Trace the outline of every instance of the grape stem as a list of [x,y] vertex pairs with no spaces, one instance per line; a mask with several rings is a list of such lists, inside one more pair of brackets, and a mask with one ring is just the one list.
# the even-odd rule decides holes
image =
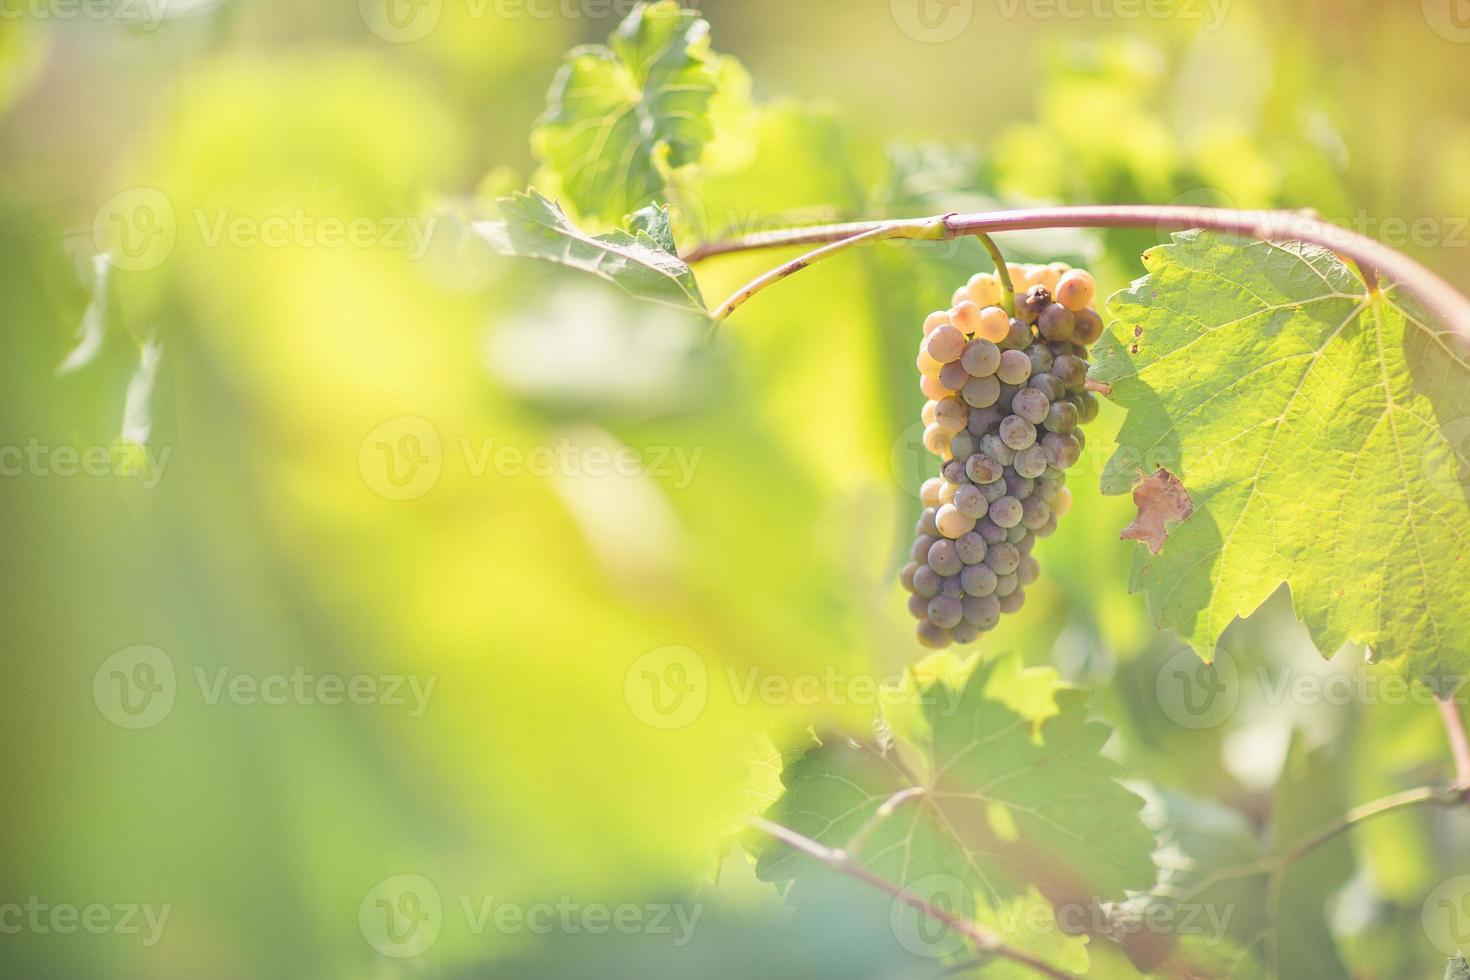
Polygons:
[[874,873],[856,861],[847,850],[830,848],[789,828],[761,817],[752,817],[747,820],[753,827],[794,849],[816,860],[836,872],[856,879],[889,895],[920,913],[962,933],[979,951],[1014,961],[1054,980],[1074,980],[1070,975],[1021,950],[1009,946],[1000,935],[977,923],[937,907],[922,897],[893,882]]
[[995,266],[997,276],[1002,292],[1002,307],[1008,316],[1015,317],[1015,292],[1008,265],[1002,253],[994,241],[987,233],[976,233],[976,237],[989,254]]
[[1305,241],[1332,250],[1356,266],[1370,292],[1376,293],[1380,274],[1400,284],[1441,315],[1453,330],[1470,341],[1470,299],[1418,262],[1374,240],[1297,211],[1241,210],[1176,206],[1114,205],[1060,207],[945,215],[930,218],[820,225],[757,234],[703,244],[683,256],[690,263],[737,252],[805,244],[836,243],[793,260],[750,283],[712,314],[718,322],[760,290],[820,260],[870,240],[895,238],[943,240],[1011,231],[1066,227],[1113,228],[1133,227],[1154,228],[1162,232],[1198,228],[1274,242]]

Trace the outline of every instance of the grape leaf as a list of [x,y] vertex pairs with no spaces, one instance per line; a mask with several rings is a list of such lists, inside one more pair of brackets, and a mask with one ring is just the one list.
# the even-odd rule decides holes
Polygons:
[[675,253],[667,208],[643,208],[628,219],[631,228],[593,237],[577,227],[557,204],[534,190],[499,200],[501,222],[476,222],[474,228],[479,237],[501,254],[541,259],[588,272],[612,283],[635,297],[706,314],[706,308],[692,270]]
[[1127,492],[1138,479],[1162,466],[1182,481],[1195,507],[1191,517],[1171,527],[1160,554],[1136,553],[1132,586],[1147,592],[1159,624],[1173,627],[1205,657],[1234,616],[1251,613],[1282,581],[1290,584],[1296,610],[1324,655],[1353,640],[1417,676],[1462,673],[1468,665],[1463,640],[1470,627],[1470,517],[1466,457],[1451,442],[1470,425],[1470,364],[1456,340],[1395,287],[1370,298],[1358,277],[1332,253],[1316,246],[1271,244],[1186,232],[1143,256],[1149,274],[1111,299],[1112,326],[1098,353],[1096,373],[1129,414],[1103,478],[1106,492]]
[[[914,683],[905,704],[922,705],[924,723],[902,725],[900,731],[914,737],[922,764],[916,773],[904,761],[904,748],[886,751],[848,740],[830,740],[810,749],[781,773],[785,791],[765,817],[829,846],[851,849],[853,858],[870,871],[969,917],[1015,925],[1005,912],[1027,897],[1033,885],[1053,903],[1085,906],[1149,886],[1154,882],[1153,837],[1138,815],[1143,801],[1117,782],[1118,766],[1099,754],[1109,729],[1087,719],[1086,692],[1061,685],[1051,669],[1022,670],[1017,656],[977,664],[967,678],[954,679],[950,670]],[[808,893],[822,888],[833,872],[781,844],[767,843],[760,851],[756,874],[768,882],[795,881],[790,896],[799,907]],[[874,818],[880,806],[910,786],[923,789],[883,818]],[[1075,957],[1081,950],[1068,946],[1061,953]]]
[[610,37],[608,45],[586,45],[573,49],[552,83],[546,110],[531,135],[533,150],[544,166],[557,175],[579,214],[614,220],[649,201],[665,184],[664,168],[676,168],[697,162],[706,144],[715,137],[708,109],[720,81],[720,58],[709,51],[708,22],[670,0],[637,5]]

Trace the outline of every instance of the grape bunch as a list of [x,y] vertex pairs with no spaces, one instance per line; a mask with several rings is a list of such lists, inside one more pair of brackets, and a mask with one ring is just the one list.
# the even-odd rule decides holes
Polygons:
[[1096,417],[1099,404],[1085,386],[1089,368],[1087,350],[1103,333],[1103,321],[1092,305],[1096,284],[1089,273],[1058,262],[1047,266],[1007,265],[1015,292],[1015,317],[1002,309],[1002,287],[996,275],[979,273],[954,294],[953,308],[928,315],[917,361],[926,402],[923,411],[925,448],[942,460],[939,475],[924,482],[921,492],[923,507],[910,560],[901,573],[921,645],[934,649],[970,642],[997,625],[1002,614],[1018,611],[1025,601],[1025,588],[1037,580],[1040,568],[1032,552],[1037,538],[1051,535],[1072,504],[1064,473],[1080,459],[1085,443],[1080,426]]

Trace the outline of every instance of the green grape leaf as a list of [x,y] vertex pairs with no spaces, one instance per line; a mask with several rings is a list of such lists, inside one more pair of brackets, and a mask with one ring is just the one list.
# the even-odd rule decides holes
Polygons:
[[499,200],[500,222],[477,222],[473,227],[480,238],[500,254],[540,259],[587,272],[614,284],[636,298],[708,314],[692,269],[676,255],[667,208],[643,208],[629,218],[630,228],[593,237],[576,226],[555,202],[533,190]]
[[665,171],[695,163],[715,136],[708,109],[720,83],[720,57],[709,52],[708,23],[692,11],[683,10],[673,0],[637,5],[610,37],[608,45],[585,45],[573,49],[552,83],[547,108],[531,135],[533,151],[544,166],[556,176],[580,215],[614,220],[649,201],[665,185]]
[[1131,585],[1147,592],[1159,625],[1175,628],[1204,657],[1233,618],[1251,613],[1283,582],[1289,583],[1296,609],[1324,655],[1352,640],[1419,677],[1463,673],[1468,665],[1463,638],[1470,629],[1470,468],[1461,443],[1470,427],[1470,361],[1456,340],[1395,286],[1370,297],[1358,277],[1330,251],[1302,244],[1269,244],[1187,231],[1143,256],[1149,274],[1111,299],[1111,332],[1099,346],[1095,375],[1129,413],[1104,476],[1104,491],[1122,493],[1162,467],[1181,481],[1194,509],[1183,521],[1166,521],[1159,554],[1136,553]]
[[[1032,928],[1017,928],[1017,910],[1044,898],[1074,914],[1154,883],[1153,836],[1138,816],[1143,801],[1116,781],[1120,769],[1100,753],[1109,729],[1087,719],[1086,693],[1060,684],[1051,669],[1021,670],[1018,656],[979,663],[967,677],[955,678],[951,670],[913,680],[906,703],[921,705],[926,722],[901,726],[897,733],[916,739],[886,750],[845,739],[829,739],[787,765],[782,774],[784,792],[764,816],[830,847],[842,848],[869,871],[960,914],[993,924],[1007,935],[1023,934],[1020,945],[1038,949],[1056,938],[1051,929],[1037,928],[1031,915],[1022,916]],[[834,874],[823,865],[778,843],[766,842],[758,857],[757,876],[771,882],[795,881],[789,897],[799,907]],[[874,816],[897,792],[920,788],[885,817]],[[1065,943],[1051,952],[1075,960],[1080,948]]]

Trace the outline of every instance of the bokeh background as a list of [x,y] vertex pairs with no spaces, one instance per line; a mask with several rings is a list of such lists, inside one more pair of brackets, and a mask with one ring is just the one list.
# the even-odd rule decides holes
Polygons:
[[[751,302],[712,345],[697,322],[633,307],[595,281],[481,254],[461,232],[501,195],[540,181],[527,137],[566,49],[605,38],[628,5],[590,0],[173,0],[0,2],[0,495],[6,544],[4,725],[10,787],[3,797],[0,964],[16,977],[933,976],[939,968],[832,905],[830,921],[788,929],[778,894],[754,880],[732,834],[769,787],[768,761],[813,725],[866,729],[873,687],[919,657],[896,583],[923,465],[911,352],[922,316],[987,261],[974,242],[873,247],[806,272]],[[744,64],[717,144],[668,194],[683,244],[813,220],[926,214],[1042,201],[1304,207],[1405,250],[1470,289],[1470,18],[1458,0],[1131,3],[1126,0],[708,0],[715,47]],[[1313,775],[1325,812],[1444,774],[1444,740],[1433,708],[1383,687],[1358,650],[1315,652],[1282,593],[1220,641],[1226,709],[1201,718],[1176,682],[1195,661],[1127,590],[1129,501],[1096,491],[1118,415],[1105,409],[1072,484],[1078,506],[1039,553],[1044,572],[1025,609],[984,641],[1092,689],[1115,755],[1140,782],[1230,806],[1244,831],[1269,838],[1277,782]],[[1444,969],[1438,902],[1470,896],[1470,829],[1464,816],[1413,811],[1364,826],[1322,863],[1323,903],[1334,938],[1312,976],[1419,977]],[[1002,236],[1010,254],[1089,264],[1109,292],[1140,273],[1136,255],[1161,236],[1134,232]],[[655,931],[514,927],[487,908],[700,908],[690,942]],[[766,252],[700,264],[705,297],[714,302],[781,256]],[[54,908],[106,909],[70,930]],[[1138,975],[1100,950],[1097,976]],[[1347,696],[1326,697],[1322,677],[1347,678]],[[390,934],[395,911],[417,939]]]

